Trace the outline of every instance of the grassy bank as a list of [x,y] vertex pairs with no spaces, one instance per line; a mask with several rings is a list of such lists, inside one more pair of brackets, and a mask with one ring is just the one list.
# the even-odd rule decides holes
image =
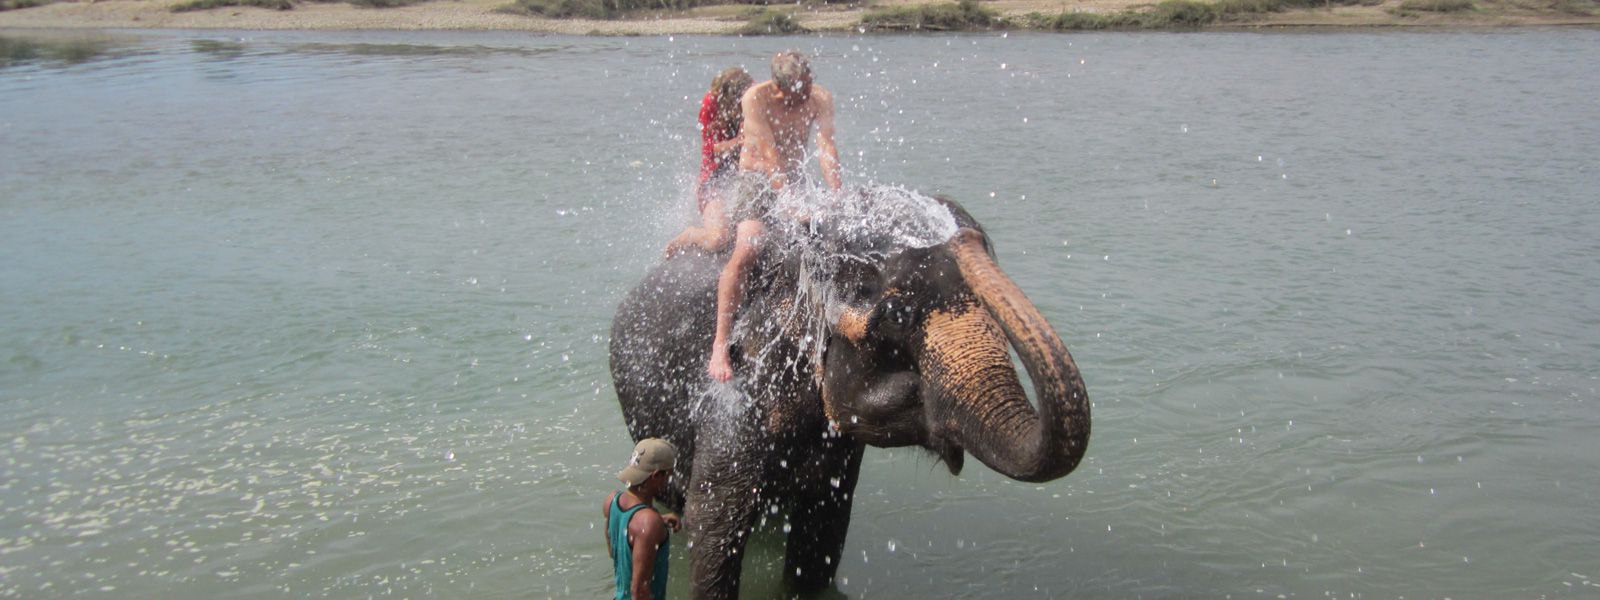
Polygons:
[[[884,32],[1023,30],[1046,31],[1124,30],[1192,30],[1218,26],[1226,27],[1307,24],[1339,25],[1342,18],[1359,25],[1414,24],[1424,19],[1435,25],[1507,24],[1519,17],[1551,15],[1556,19],[1600,21],[1600,0],[1160,0],[1156,2],[1130,0],[1111,10],[1068,8],[1065,2],[1056,2],[1057,10],[1020,12],[1014,8],[1019,2],[966,0],[874,6],[870,1],[860,5],[847,5],[848,12],[860,14],[842,25],[816,28]],[[669,19],[710,13],[716,7],[752,5],[705,0],[518,0],[503,10],[518,14],[560,19],[626,20],[633,19]],[[744,21],[729,32],[743,35],[788,34],[811,31],[804,23],[807,13],[837,12],[837,6],[822,2],[767,7],[766,0],[753,0],[754,7],[734,14],[722,13],[719,19]],[[1296,17],[1313,22],[1298,24]]]
[[[287,0],[186,0],[170,6],[172,12],[189,12],[231,7],[252,7],[273,10],[291,10],[305,1]],[[370,8],[389,8],[416,4],[426,0],[313,0],[317,2],[342,1],[354,6]]]
[[893,30],[904,31],[920,30],[939,31],[959,30],[964,31],[986,30],[1007,27],[1011,24],[995,11],[981,5],[975,0],[961,0],[956,3],[913,5],[869,10],[860,20],[861,27],[868,30],[879,31]]
[[806,0],[783,4],[772,0],[407,0],[0,0],[0,29],[382,29],[519,30],[578,35],[653,35],[676,34],[758,35],[816,32],[898,32],[1018,30],[1051,31],[1110,30],[1184,30],[1249,27],[1495,27],[1525,25],[1600,25],[1600,0],[862,0],[852,3]]
[[40,6],[47,4],[53,0],[0,0],[0,11],[5,11],[29,8]]

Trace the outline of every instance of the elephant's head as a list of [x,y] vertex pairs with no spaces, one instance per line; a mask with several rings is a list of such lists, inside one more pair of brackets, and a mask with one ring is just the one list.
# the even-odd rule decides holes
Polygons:
[[[958,475],[966,451],[999,473],[1015,479],[1034,482],[1053,480],[1072,472],[1085,453],[1090,430],[1090,411],[1084,382],[1066,347],[1038,310],[996,265],[982,229],[959,206],[949,203],[960,231],[944,245],[902,251],[875,264],[850,266],[836,278],[836,297],[828,312],[832,333],[823,362],[823,400],[829,418],[845,433],[871,445],[885,447],[920,445],[938,455]],[[1038,409],[1031,407],[1008,350],[1015,348],[1035,387]]]

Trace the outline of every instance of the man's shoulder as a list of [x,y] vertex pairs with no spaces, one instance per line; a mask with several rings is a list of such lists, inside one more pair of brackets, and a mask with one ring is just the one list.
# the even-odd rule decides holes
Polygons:
[[818,108],[833,106],[834,97],[831,91],[820,85],[813,83],[810,98],[812,104]]
[[648,539],[663,535],[666,528],[663,517],[653,506],[645,506],[636,512],[630,520],[629,527],[638,536],[643,536]]
[[765,97],[762,95],[765,94],[775,85],[773,81],[769,80],[753,84],[747,88],[742,97],[744,100],[759,100]]

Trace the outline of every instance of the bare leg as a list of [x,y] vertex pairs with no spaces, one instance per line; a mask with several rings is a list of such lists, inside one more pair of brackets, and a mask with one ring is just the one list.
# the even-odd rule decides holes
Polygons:
[[724,382],[732,378],[733,373],[727,347],[735,314],[742,303],[743,289],[747,273],[758,252],[759,239],[765,229],[758,220],[746,220],[739,223],[736,228],[736,239],[732,255],[722,271],[718,283],[715,335],[707,372],[715,381]]
[[669,242],[664,255],[669,258],[689,247],[697,247],[708,253],[716,253],[727,242],[730,233],[723,202],[717,198],[708,201],[702,212],[702,225],[698,227],[689,227]]

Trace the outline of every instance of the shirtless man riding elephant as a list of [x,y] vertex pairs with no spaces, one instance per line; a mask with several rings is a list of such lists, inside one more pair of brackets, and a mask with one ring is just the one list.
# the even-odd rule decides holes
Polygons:
[[707,372],[715,381],[726,382],[733,376],[728,347],[733,321],[742,301],[746,276],[752,263],[758,255],[760,239],[765,230],[763,220],[778,217],[772,213],[777,191],[802,179],[808,148],[807,139],[812,129],[816,130],[818,161],[825,182],[834,192],[841,188],[840,167],[834,139],[834,101],[831,92],[814,83],[808,62],[800,52],[790,50],[777,54],[772,61],[772,80],[752,86],[742,98],[744,144],[740,157],[740,172],[730,213],[736,224],[734,249],[718,280],[715,336]]

